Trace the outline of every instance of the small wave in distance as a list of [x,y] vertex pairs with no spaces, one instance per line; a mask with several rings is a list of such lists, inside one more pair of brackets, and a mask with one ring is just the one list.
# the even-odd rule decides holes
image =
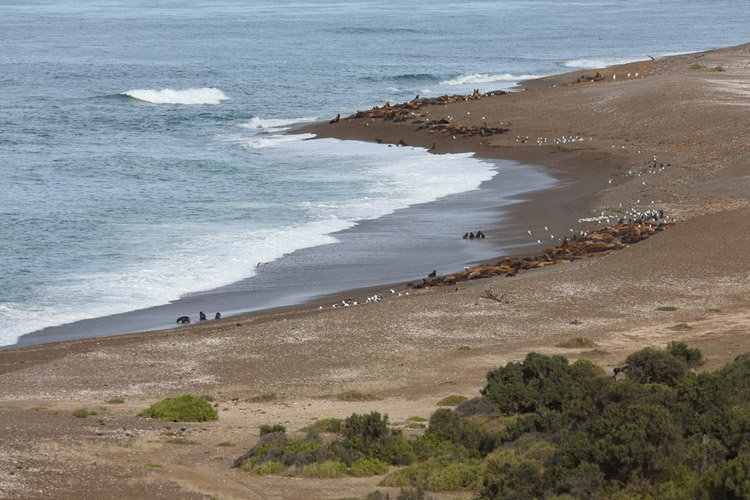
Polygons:
[[218,88],[196,88],[192,89],[179,90],[167,89],[158,90],[148,89],[135,89],[124,92],[121,94],[138,100],[154,104],[204,105],[208,104],[215,105],[230,98]]
[[440,82],[443,85],[460,85],[486,83],[499,82],[516,82],[533,79],[542,77],[539,75],[528,74],[524,75],[516,75],[508,73],[501,74],[461,74],[452,79]]

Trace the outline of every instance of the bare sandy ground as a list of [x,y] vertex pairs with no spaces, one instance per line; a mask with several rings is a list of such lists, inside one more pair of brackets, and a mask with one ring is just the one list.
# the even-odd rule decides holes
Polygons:
[[[436,152],[475,151],[482,156],[520,159],[585,176],[605,172],[612,182],[596,192],[576,192],[567,203],[544,204],[544,197],[528,208],[552,220],[626,215],[628,210],[660,209],[680,221],[674,227],[645,241],[608,255],[504,277],[470,281],[453,287],[409,291],[401,284],[380,303],[337,309],[308,306],[282,312],[227,319],[174,330],[58,343],[0,352],[0,498],[326,498],[361,497],[375,489],[380,478],[317,480],[275,476],[255,477],[231,468],[232,461],[255,443],[259,425],[281,423],[294,431],[317,419],[378,410],[388,414],[392,423],[405,428],[408,416],[429,417],[439,399],[449,394],[476,395],[487,371],[532,351],[590,358],[610,369],[637,348],[680,340],[703,349],[710,370],[750,350],[750,140],[750,44],[699,54],[691,54],[600,70],[604,81],[573,84],[583,71],[525,83],[529,91],[423,109],[431,117],[462,124],[510,128],[509,133],[489,138],[465,138],[414,130],[412,123],[355,120],[315,126],[318,135],[428,146],[436,143]],[[206,424],[179,424],[148,421],[134,415],[155,400],[187,392],[210,395],[218,406],[220,421]],[[554,347],[561,341],[579,336],[594,340],[599,347],[582,351]],[[339,401],[335,395],[352,389],[379,398],[364,402]],[[483,298],[487,289],[505,294],[506,304]],[[98,412],[81,419],[71,415],[79,407]],[[106,403],[122,397],[124,404]],[[719,65],[727,71],[708,71]]]

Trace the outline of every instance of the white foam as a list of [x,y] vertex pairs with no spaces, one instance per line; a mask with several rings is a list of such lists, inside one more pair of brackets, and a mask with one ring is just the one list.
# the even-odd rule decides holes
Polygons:
[[279,146],[285,143],[313,138],[315,134],[301,134],[291,135],[287,134],[283,135],[279,134],[277,135],[255,136],[250,138],[234,136],[233,142],[237,142],[243,147],[250,149],[259,149]]
[[632,56],[630,57],[612,57],[590,58],[585,58],[569,60],[564,63],[564,67],[588,69],[597,69],[617,65],[640,61],[647,60],[648,56]]
[[462,74],[452,79],[441,82],[442,85],[461,85],[487,83],[500,82],[516,82],[533,79],[542,77],[539,75],[534,75],[530,74],[522,75],[516,75],[508,73],[498,74],[478,74]]
[[158,90],[148,89],[136,89],[123,92],[122,94],[142,101],[157,104],[178,104],[189,105],[218,104],[222,101],[231,99],[218,88],[196,88],[192,89],[179,90],[167,89]]
[[[305,214],[297,220],[269,228],[262,227],[264,216],[260,205],[259,212],[220,224],[201,222],[145,225],[137,231],[154,250],[118,267],[65,276],[37,290],[33,303],[0,303],[0,345],[12,344],[23,334],[47,327],[165,304],[189,293],[210,290],[253,276],[258,262],[270,262],[296,250],[336,242],[334,233],[354,226],[358,221],[376,218],[413,204],[429,202],[450,194],[474,189],[494,175],[495,164],[473,158],[470,154],[431,155],[423,149],[327,139],[310,141],[294,140],[278,143],[279,149],[269,150],[264,159],[276,165],[276,158],[302,158],[307,168],[300,185],[304,195],[304,179],[327,179],[332,183],[341,178],[365,187],[350,197],[329,201],[313,195],[307,203],[297,194],[293,213]],[[264,209],[284,210],[272,204]]]
[[253,117],[250,121],[239,125],[242,128],[278,131],[286,130],[293,125],[308,122],[312,122],[318,119],[313,117],[285,119],[266,119],[258,117]]

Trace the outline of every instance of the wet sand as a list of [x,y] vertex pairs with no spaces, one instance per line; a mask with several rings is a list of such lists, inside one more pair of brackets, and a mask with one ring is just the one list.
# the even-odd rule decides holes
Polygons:
[[[436,118],[446,116],[464,124],[509,128],[510,132],[490,138],[466,138],[414,130],[412,123],[342,121],[314,126],[319,135],[427,146],[435,142],[437,152],[476,150],[480,156],[505,158],[546,167],[551,174],[583,182],[564,189],[538,193],[500,219],[518,222],[486,230],[489,240],[498,230],[510,230],[522,242],[528,230],[561,233],[582,218],[627,216],[630,210],[660,209],[679,221],[670,229],[624,249],[605,255],[503,277],[466,281],[457,286],[415,290],[408,296],[387,295],[382,302],[364,306],[321,310],[312,305],[161,331],[46,344],[0,352],[0,412],[6,425],[0,430],[0,494],[9,498],[99,496],[120,492],[122,497],[155,498],[320,498],[363,497],[376,488],[379,478],[320,480],[274,476],[255,478],[231,468],[232,461],[256,442],[258,425],[280,423],[296,430],[316,419],[377,410],[389,414],[391,422],[406,430],[408,416],[430,416],[440,398],[450,394],[477,395],[487,371],[532,351],[590,358],[610,370],[634,350],[678,340],[702,349],[710,370],[750,350],[750,209],[748,94],[750,45],[600,70],[604,81],[573,84],[584,71],[527,83],[529,91],[424,110]],[[218,423],[166,425],[141,419],[135,413],[157,399],[186,392],[212,395],[221,413]],[[587,337],[598,344],[596,351],[558,348],[558,342],[574,337]],[[333,395],[353,389],[379,398],[368,402],[342,402]],[[72,410],[83,407],[98,410],[101,421],[71,417]],[[505,294],[507,304],[484,298],[487,289]],[[170,444],[167,436],[184,435],[193,445]],[[106,402],[123,397],[124,405]],[[706,68],[690,70],[698,62]],[[709,72],[720,65],[725,72]]]

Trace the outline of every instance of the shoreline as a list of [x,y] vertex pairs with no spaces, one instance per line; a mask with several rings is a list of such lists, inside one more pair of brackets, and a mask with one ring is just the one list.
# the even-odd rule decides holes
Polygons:
[[[68,341],[0,351],[0,410],[6,423],[0,437],[8,465],[11,496],[25,497],[30,488],[56,488],[59,497],[82,492],[81,477],[87,477],[87,491],[128,491],[133,497],[147,497],[158,487],[165,498],[218,496],[229,498],[320,498],[363,497],[376,488],[380,477],[326,480],[280,476],[254,477],[231,467],[234,460],[258,441],[258,426],[278,423],[295,432],[320,419],[373,411],[389,415],[389,422],[408,433],[414,416],[428,419],[447,395],[477,396],[487,372],[532,352],[593,361],[610,374],[628,354],[647,346],[662,347],[675,340],[700,349],[706,362],[701,370],[713,370],[750,351],[750,193],[747,189],[750,125],[746,119],[750,73],[747,63],[750,44],[655,60],[644,77],[575,83],[575,73],[552,76],[547,86],[485,100],[465,101],[428,109],[431,119],[451,116],[459,125],[501,127],[511,131],[488,138],[460,137],[420,130],[408,122],[342,122],[314,125],[325,135],[428,146],[436,142],[436,153],[476,149],[479,155],[500,156],[550,168],[567,190],[535,193],[530,204],[511,205],[509,216],[517,222],[498,228],[526,235],[531,217],[543,222],[549,216],[537,210],[546,205],[557,222],[550,232],[569,231],[580,216],[631,217],[632,210],[659,209],[680,222],[647,240],[599,257],[522,272],[514,277],[499,276],[416,290],[407,298],[385,297],[381,303],[332,310],[303,306],[160,331]],[[138,418],[137,413],[156,400],[185,393],[209,395],[220,414],[218,422],[177,425]],[[96,409],[100,421],[74,418],[70,413],[79,408]],[[597,347],[565,348],[563,342],[580,337]],[[487,290],[497,290],[507,301],[487,300]],[[342,399],[349,390],[364,396],[362,402]],[[190,441],[190,446],[168,442],[176,435]],[[625,65],[614,70],[619,75],[636,72]],[[591,182],[582,186],[565,180]]]
[[[403,288],[406,283],[424,277],[409,272],[419,267],[416,258],[408,260],[412,256],[420,256],[424,251],[421,247],[435,251],[435,244],[442,243],[429,238],[426,243],[420,243],[421,237],[413,237],[407,233],[412,222],[422,219],[429,229],[429,221],[446,213],[456,213],[459,222],[470,217],[479,219],[489,239],[480,242],[467,242],[480,247],[471,251],[460,247],[468,243],[458,240],[460,233],[442,250],[442,258],[423,265],[425,274],[431,270],[426,268],[443,263],[443,272],[494,260],[502,256],[526,254],[541,247],[522,234],[521,226],[539,227],[547,225],[552,228],[575,225],[575,218],[554,221],[552,214],[561,210],[577,190],[591,191],[593,183],[600,186],[605,182],[602,178],[577,179],[574,165],[578,160],[572,157],[564,162],[562,167],[552,170],[514,160],[486,159],[497,163],[499,171],[475,190],[450,195],[428,203],[416,204],[377,219],[361,221],[355,227],[333,234],[340,241],[316,247],[302,248],[262,267],[256,276],[244,279],[233,284],[203,292],[196,292],[164,305],[94,318],[46,328],[25,334],[12,345],[0,346],[0,351],[13,350],[36,345],[162,331],[187,328],[171,324],[171,319],[192,310],[208,310],[209,318],[213,316],[213,309],[220,309],[224,320],[239,320],[320,306],[328,307],[351,297],[363,297],[365,295],[393,288]],[[353,263],[341,271],[329,273],[339,277],[323,285],[318,284],[327,272],[323,269],[312,270],[312,276],[294,284],[294,291],[283,283],[291,283],[300,276],[295,276],[295,263],[317,261],[327,249],[339,247],[345,252],[353,250],[354,240],[383,232],[383,227],[391,227],[391,233],[403,233],[414,243],[399,252],[407,262],[401,264],[401,276],[393,276],[394,271],[382,268],[391,278],[376,282],[373,275],[369,280],[355,275],[359,274]],[[531,169],[532,173],[522,175],[549,177],[555,184],[528,191],[515,188],[508,193],[506,176]],[[265,304],[238,312],[227,311],[227,307],[243,308],[243,304],[266,301]],[[153,324],[164,318],[163,327],[139,328],[137,326],[123,327],[122,322],[133,325]],[[287,280],[275,286],[271,279]],[[255,286],[268,288],[257,292],[251,288]],[[360,244],[359,252],[367,252]],[[130,331],[116,331],[128,327]],[[496,200],[498,194],[505,200]],[[518,184],[519,179],[510,180]]]

